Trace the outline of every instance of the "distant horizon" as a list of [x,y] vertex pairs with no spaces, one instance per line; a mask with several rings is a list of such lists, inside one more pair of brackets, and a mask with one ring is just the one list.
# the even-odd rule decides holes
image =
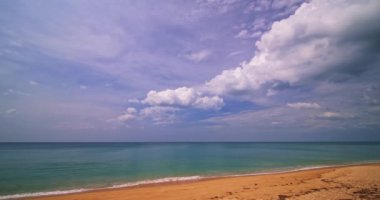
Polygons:
[[329,140],[321,141],[323,140],[318,141],[312,140],[314,141],[16,141],[0,142],[0,144],[13,143],[379,143],[380,141],[356,141],[358,140],[352,141],[333,141]]

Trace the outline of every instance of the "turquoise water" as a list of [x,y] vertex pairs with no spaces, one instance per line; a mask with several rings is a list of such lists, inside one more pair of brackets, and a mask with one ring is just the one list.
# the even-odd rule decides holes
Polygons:
[[0,143],[0,196],[28,193],[69,190],[80,188],[94,188],[105,187],[132,182],[170,177],[207,176],[213,176],[252,173],[281,170],[286,170],[307,167],[359,163],[380,161],[380,142],[374,143]]

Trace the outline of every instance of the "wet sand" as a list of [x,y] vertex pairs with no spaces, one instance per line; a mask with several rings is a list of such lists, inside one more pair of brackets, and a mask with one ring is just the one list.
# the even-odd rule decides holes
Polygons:
[[211,200],[225,199],[248,200],[271,199],[276,200],[299,199],[313,199],[317,200],[321,199],[351,200],[358,199],[380,200],[380,164],[369,164],[365,165],[335,167],[274,174],[208,179],[174,183],[166,183],[140,186],[124,188],[97,190],[79,193],[53,196],[44,196],[27,199],[62,200],[126,200],[140,200],[151,199],[164,200],[185,199],[194,200],[198,199]]

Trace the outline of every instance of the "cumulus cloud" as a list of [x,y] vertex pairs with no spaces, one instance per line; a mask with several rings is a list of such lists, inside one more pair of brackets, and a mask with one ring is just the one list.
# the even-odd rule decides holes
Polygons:
[[288,103],[287,106],[291,108],[300,109],[318,109],[322,107],[319,104],[315,103],[299,102],[295,103]]
[[208,109],[218,109],[224,105],[223,99],[217,96],[202,96],[200,92],[193,88],[186,87],[183,87],[172,90],[166,90],[157,92],[153,90],[148,92],[146,98],[141,102],[152,106],[164,105],[173,106],[193,106],[197,108]]
[[[380,28],[377,24],[375,27],[360,25],[373,23],[380,18],[379,10],[380,6],[380,1],[369,1],[368,3],[347,1],[328,1],[316,0],[309,3],[304,3],[293,15],[286,19],[273,23],[271,30],[262,35],[261,39],[256,42],[257,50],[254,57],[248,62],[237,68],[224,71],[206,83],[206,88],[212,93],[218,95],[225,95],[239,91],[248,91],[257,90],[267,83],[278,81],[285,82],[293,85],[305,80],[319,77],[328,72],[345,73],[352,68],[357,68],[362,61],[361,58],[365,57],[366,61],[377,60],[377,53],[367,53],[373,51],[373,47],[372,43],[377,43],[376,38],[368,37],[352,42],[349,38],[368,35],[372,35],[380,33]],[[355,30],[351,27],[361,27]]]
[[185,55],[186,58],[192,61],[196,62],[200,62],[207,59],[212,53],[210,50],[200,50],[202,51],[195,52]]
[[175,105],[187,106],[191,104],[194,100],[196,97],[196,93],[194,89],[192,88],[185,87],[181,87],[174,90],[166,90],[158,92],[153,90],[148,92],[147,97],[141,102],[151,105],[158,105],[162,104],[171,105]]

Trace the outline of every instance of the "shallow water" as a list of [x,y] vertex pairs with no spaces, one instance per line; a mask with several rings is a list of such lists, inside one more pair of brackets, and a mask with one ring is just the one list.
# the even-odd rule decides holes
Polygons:
[[84,188],[90,188],[111,187],[117,185],[136,182],[141,183],[145,180],[172,181],[183,179],[177,177],[199,178],[199,176],[216,176],[296,169],[305,167],[322,166],[380,161],[380,142],[374,143],[0,143],[0,196],[28,193],[69,190]]

